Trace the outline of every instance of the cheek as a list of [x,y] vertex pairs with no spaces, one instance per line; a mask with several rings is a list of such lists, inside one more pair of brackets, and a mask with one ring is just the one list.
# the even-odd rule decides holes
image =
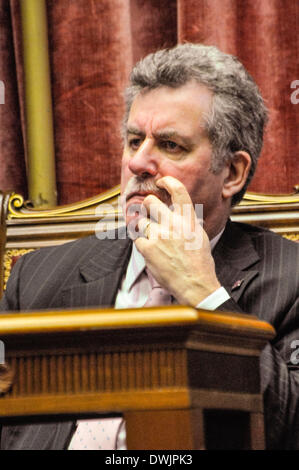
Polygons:
[[181,181],[184,173],[184,169],[182,168],[174,162],[170,160],[165,158],[160,162],[159,169],[159,173],[161,177],[166,176],[171,176]]
[[182,183],[183,183],[191,197],[197,195],[198,191],[202,184],[198,168],[195,169],[193,165],[180,165],[173,162],[163,162],[159,169],[160,177],[167,176],[171,176],[177,179]]
[[200,183],[198,178],[191,177],[186,180],[187,181],[183,181],[192,201],[195,203],[200,199],[203,191],[203,185]]
[[198,189],[202,184],[202,176],[198,169],[190,165],[186,165],[184,166],[173,166],[170,173],[169,170],[168,174],[178,179],[182,183],[183,183],[190,195],[196,193]]

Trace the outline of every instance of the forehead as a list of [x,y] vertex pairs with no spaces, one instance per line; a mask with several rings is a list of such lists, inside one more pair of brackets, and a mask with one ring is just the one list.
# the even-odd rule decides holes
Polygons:
[[212,102],[212,92],[206,87],[197,83],[191,82],[178,88],[172,88],[163,86],[156,89],[143,91],[136,96],[132,104],[129,115],[127,124],[128,128],[137,128],[145,132],[153,132],[165,127],[186,129],[194,126],[198,128],[204,126],[204,116],[210,113]]

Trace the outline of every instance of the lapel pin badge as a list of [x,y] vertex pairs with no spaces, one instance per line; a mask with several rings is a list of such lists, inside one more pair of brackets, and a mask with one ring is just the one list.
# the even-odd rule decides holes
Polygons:
[[240,287],[242,284],[244,280],[245,279],[240,279],[236,281],[233,285],[231,290],[234,290]]

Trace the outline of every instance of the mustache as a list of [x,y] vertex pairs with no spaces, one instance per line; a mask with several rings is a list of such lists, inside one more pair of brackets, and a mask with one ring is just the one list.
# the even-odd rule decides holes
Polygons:
[[164,189],[158,187],[155,183],[154,179],[150,178],[145,178],[138,176],[133,176],[129,181],[124,191],[123,197],[126,202],[133,194],[138,193],[149,193],[153,194],[157,197],[164,203],[168,206],[172,205],[171,204],[171,198],[169,193]]

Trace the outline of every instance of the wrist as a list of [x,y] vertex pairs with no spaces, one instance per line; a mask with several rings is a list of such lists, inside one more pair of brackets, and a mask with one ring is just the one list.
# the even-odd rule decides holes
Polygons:
[[200,304],[207,298],[213,294],[221,288],[221,284],[219,283],[218,279],[214,280],[214,281],[199,287],[195,288],[190,288],[186,289],[183,295],[183,302],[181,302],[181,303],[189,305],[195,308],[197,308],[199,304]]

